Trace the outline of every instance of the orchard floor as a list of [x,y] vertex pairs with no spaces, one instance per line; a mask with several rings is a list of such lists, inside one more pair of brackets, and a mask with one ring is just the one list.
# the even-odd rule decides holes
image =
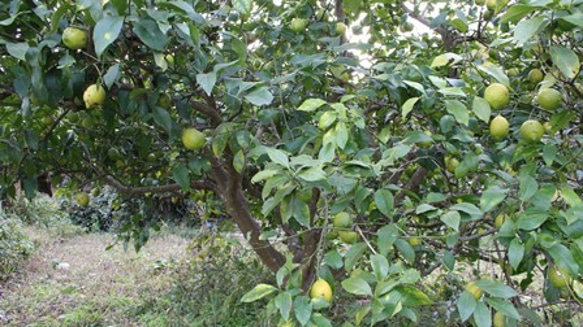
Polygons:
[[190,239],[170,234],[153,237],[138,254],[131,247],[124,251],[123,246],[118,245],[109,250],[105,249],[114,241],[112,234],[82,234],[69,237],[60,237],[31,229],[30,234],[38,246],[36,252],[19,274],[0,287],[0,325],[17,326],[138,326],[138,322],[128,321],[140,300],[140,292],[144,290],[163,290],[169,286],[171,281],[166,267],[184,256]]

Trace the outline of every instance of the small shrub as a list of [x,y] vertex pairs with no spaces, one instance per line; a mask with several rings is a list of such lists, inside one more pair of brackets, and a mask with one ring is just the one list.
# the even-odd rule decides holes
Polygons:
[[34,250],[34,246],[28,237],[24,232],[22,223],[16,219],[11,218],[3,214],[0,214],[0,280],[4,280],[21,267],[27,258],[28,259]]
[[160,294],[148,290],[144,296],[144,302],[138,313],[142,323],[153,326],[161,321],[166,325],[212,326],[256,326],[258,322],[264,322],[268,320],[263,309],[263,304],[259,303],[248,304],[239,302],[243,295],[257,284],[267,282],[273,279],[273,275],[267,270],[262,265],[251,252],[243,248],[236,239],[222,237],[218,234],[207,234],[201,236],[193,242],[189,248],[190,260],[182,263],[172,272],[173,287],[169,290]]
[[16,217],[25,224],[42,227],[48,227],[57,225],[66,220],[66,215],[59,207],[58,201],[48,196],[39,194],[35,198],[30,200],[22,196],[16,198],[10,211]]

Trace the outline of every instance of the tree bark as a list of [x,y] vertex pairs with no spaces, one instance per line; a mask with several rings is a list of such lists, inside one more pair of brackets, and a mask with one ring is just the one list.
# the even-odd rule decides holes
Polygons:
[[249,204],[241,188],[238,187],[234,189],[228,189],[223,194],[227,210],[241,231],[261,260],[271,271],[276,272],[285,264],[285,257],[278,251],[267,241],[258,239],[262,229],[250,213]]
[[234,221],[264,265],[274,272],[277,272],[285,263],[285,257],[278,251],[273,246],[269,241],[259,239],[261,232],[261,227],[251,214],[248,201],[244,193],[241,177],[234,169],[231,162],[227,158],[227,163],[223,164],[215,157],[211,154],[209,157],[212,165],[212,175],[218,187],[219,193],[225,203],[227,211]]

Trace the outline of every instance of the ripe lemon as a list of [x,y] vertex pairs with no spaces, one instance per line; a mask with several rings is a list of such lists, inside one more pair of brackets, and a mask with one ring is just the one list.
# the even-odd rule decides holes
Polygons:
[[106,94],[105,89],[101,86],[97,84],[93,84],[88,87],[85,91],[83,95],[83,99],[85,103],[87,109],[92,107],[101,105],[104,103]]
[[568,272],[561,268],[554,267],[549,269],[548,273],[548,277],[550,282],[554,287],[559,289],[564,288],[566,288],[570,282],[570,275]]
[[350,228],[353,222],[349,214],[345,212],[339,212],[341,213],[337,213],[334,217],[333,223],[335,227],[340,228]]
[[503,116],[499,115],[498,115],[491,121],[490,126],[490,132],[492,136],[495,140],[499,141],[506,137],[509,133],[509,123]]
[[358,238],[358,233],[357,233],[353,231],[338,231],[338,234],[340,238],[343,242],[349,244],[355,244]]
[[534,120],[526,120],[522,125],[520,129],[520,133],[523,139],[527,142],[531,143],[535,143],[540,141],[544,133],[544,129],[542,125],[538,121]]
[[332,294],[333,296],[332,290],[329,284],[326,280],[322,279],[318,279],[312,286],[310,293],[310,297],[313,298],[321,298],[327,301],[327,302],[331,302],[332,300]]
[[510,99],[509,96],[509,91],[507,87],[502,84],[498,83],[494,83],[487,87],[484,93],[484,98],[490,105],[494,109],[500,109],[508,105]]
[[293,18],[291,25],[291,29],[296,33],[300,33],[306,29],[308,23],[307,20],[300,18],[295,18],[294,20]]
[[76,194],[75,199],[76,197],[76,202],[81,206],[86,207],[89,203],[89,196],[87,193],[83,192],[80,192]]
[[68,27],[63,31],[62,38],[63,44],[67,47],[74,50],[79,49],[85,48],[87,43],[87,33],[83,30],[79,28],[73,27]]
[[465,289],[474,296],[475,299],[478,300],[480,299],[483,293],[481,289],[476,285],[473,283],[471,282],[466,285]]
[[544,76],[541,70],[539,69],[533,69],[531,70],[530,70],[527,76],[528,81],[533,84],[537,84],[541,82],[543,80]]
[[562,94],[558,91],[554,89],[550,88],[546,88],[539,91],[537,98],[539,105],[543,108],[547,110],[554,110],[560,107],[562,103]]
[[184,147],[190,150],[197,150],[203,147],[205,140],[204,134],[194,128],[188,128],[183,131],[182,136],[182,140]]
[[495,313],[493,320],[493,327],[505,327],[506,325],[506,317],[499,311]]
[[336,24],[336,26],[335,31],[337,35],[343,35],[346,33],[347,27],[345,23],[340,22]]

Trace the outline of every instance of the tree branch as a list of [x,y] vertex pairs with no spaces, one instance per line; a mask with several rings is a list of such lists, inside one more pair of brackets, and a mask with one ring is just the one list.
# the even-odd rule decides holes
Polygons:
[[[148,193],[157,193],[174,192],[178,192],[183,188],[178,184],[169,184],[160,186],[142,187],[132,187],[123,185],[123,184],[111,175],[107,175],[102,178],[113,187],[120,193],[131,196],[140,195]],[[198,181],[191,182],[190,187],[193,189],[200,189],[216,191],[216,185],[212,182],[208,180],[204,180]]]

